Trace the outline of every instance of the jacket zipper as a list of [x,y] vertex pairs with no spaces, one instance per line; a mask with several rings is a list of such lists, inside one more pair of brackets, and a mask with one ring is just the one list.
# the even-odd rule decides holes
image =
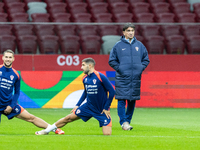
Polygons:
[[[133,88],[132,90],[133,84],[132,86],[133,82],[133,57],[132,52],[133,54],[132,49],[132,44],[130,43],[131,57],[131,93],[132,93]],[[130,99],[131,101],[131,94],[129,100]]]

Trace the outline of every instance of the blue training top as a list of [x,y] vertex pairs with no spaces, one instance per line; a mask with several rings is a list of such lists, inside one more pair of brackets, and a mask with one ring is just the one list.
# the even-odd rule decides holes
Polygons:
[[[85,75],[83,78],[83,82],[85,90],[84,91],[80,99],[76,105],[76,106],[80,106],[85,99],[86,97],[88,106],[94,111],[100,113],[101,113],[103,109],[108,110],[114,97],[115,91],[113,87],[107,77],[101,73],[96,71],[95,71],[89,75]],[[109,91],[109,96],[108,94]]]
[[[20,76],[18,72],[15,69],[11,68],[6,68],[5,66],[1,65],[0,66],[0,111],[1,111],[5,110],[8,105],[12,107],[13,108],[17,103],[18,98],[20,94]],[[13,93],[13,89],[14,91],[14,96]]]

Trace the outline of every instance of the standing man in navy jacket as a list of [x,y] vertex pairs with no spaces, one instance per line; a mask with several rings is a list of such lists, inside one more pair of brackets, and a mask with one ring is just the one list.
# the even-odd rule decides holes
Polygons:
[[[135,107],[136,100],[140,100],[141,75],[150,62],[148,57],[148,53],[144,45],[134,37],[135,31],[135,26],[131,23],[126,23],[123,28],[123,32],[124,36],[122,36],[120,41],[116,43],[112,50],[111,51],[109,59],[109,65],[116,71],[115,82],[116,93],[115,98],[118,99],[118,115],[120,119],[120,124],[123,130],[130,130],[134,128],[130,125],[132,117]],[[125,110],[126,102],[127,99],[127,110]]]

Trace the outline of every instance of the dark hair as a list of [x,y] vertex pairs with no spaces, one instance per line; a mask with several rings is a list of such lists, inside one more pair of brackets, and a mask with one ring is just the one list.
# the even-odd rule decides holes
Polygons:
[[126,23],[123,28],[123,32],[124,31],[128,28],[130,27],[134,29],[135,31],[135,25],[132,23]]
[[12,53],[14,57],[14,52],[12,50],[8,49],[7,50],[3,52],[3,56],[5,53]]
[[84,62],[87,64],[91,63],[91,65],[92,63],[94,67],[95,65],[96,64],[94,59],[89,57],[90,58],[86,58],[81,61]]

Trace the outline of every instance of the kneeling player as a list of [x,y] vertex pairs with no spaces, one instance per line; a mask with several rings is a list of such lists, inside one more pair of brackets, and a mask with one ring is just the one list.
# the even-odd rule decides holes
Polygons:
[[[52,125],[47,127],[45,130],[38,131],[37,130],[36,135],[43,135],[47,134],[51,131],[64,126],[68,123],[72,122],[81,118],[84,122],[88,121],[91,117],[93,117],[99,121],[99,124],[102,129],[104,135],[111,135],[112,130],[111,127],[112,126],[111,117],[109,109],[110,106],[115,93],[114,89],[109,81],[106,77],[106,76],[99,72],[98,72],[94,69],[95,63],[95,61],[91,58],[87,58],[82,60],[82,66],[81,68],[85,74],[84,78],[83,76],[84,91],[80,99],[72,111],[72,113],[61,119]],[[87,102],[83,104],[83,102],[86,98]],[[109,95],[108,97],[108,93],[109,91]]]

